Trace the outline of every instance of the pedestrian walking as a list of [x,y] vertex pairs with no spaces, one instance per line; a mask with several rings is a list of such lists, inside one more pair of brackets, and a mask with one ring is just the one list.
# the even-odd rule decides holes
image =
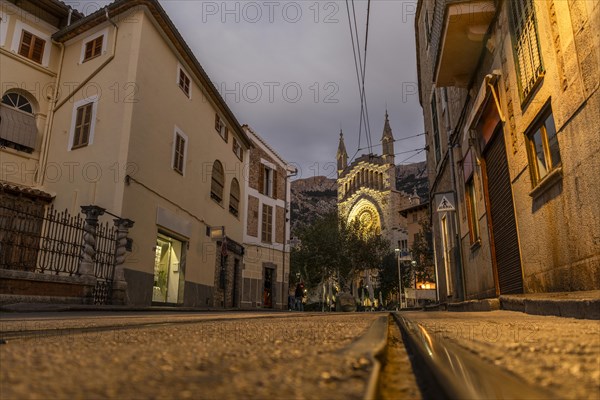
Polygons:
[[303,302],[304,290],[304,286],[303,282],[299,282],[296,287],[295,294],[295,299],[296,307],[295,307],[297,311],[304,311],[303,308]]

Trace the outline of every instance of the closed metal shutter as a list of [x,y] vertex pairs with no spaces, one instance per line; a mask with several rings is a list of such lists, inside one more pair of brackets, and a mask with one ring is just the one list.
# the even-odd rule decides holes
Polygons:
[[518,293],[523,293],[523,285],[519,246],[514,213],[510,179],[502,129],[494,135],[484,154],[488,181],[488,189],[491,211],[492,227],[494,238],[494,242],[499,284],[501,294]]

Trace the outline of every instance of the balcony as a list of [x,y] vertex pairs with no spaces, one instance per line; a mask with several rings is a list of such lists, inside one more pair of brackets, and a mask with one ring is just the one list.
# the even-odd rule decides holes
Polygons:
[[495,1],[489,0],[485,1],[466,1],[447,4],[445,12],[435,72],[436,87],[446,87],[451,86],[466,87],[475,69],[484,46],[484,38],[496,11]]

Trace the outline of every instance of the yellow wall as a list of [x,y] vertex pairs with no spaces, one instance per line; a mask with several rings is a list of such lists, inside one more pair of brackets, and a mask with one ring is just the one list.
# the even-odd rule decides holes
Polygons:
[[49,37],[55,32],[56,28],[37,17],[30,14],[5,1],[0,1],[0,12],[2,20],[0,26],[0,97],[10,90],[16,90],[26,95],[33,105],[38,133],[34,152],[30,154],[8,148],[0,150],[0,180],[26,186],[33,186],[42,144],[48,111],[49,101],[53,93],[60,56],[60,47],[49,42],[45,50],[48,60],[40,65],[21,56],[13,48],[13,39],[20,40],[21,27]]
[[[96,204],[113,213],[135,221],[130,237],[134,239],[134,250],[126,264],[127,268],[152,274],[154,266],[154,247],[159,229],[168,232],[164,227],[157,227],[157,209],[161,207],[191,224],[191,233],[171,232],[178,239],[191,242],[187,251],[186,280],[211,286],[214,282],[215,244],[206,234],[206,226],[226,225],[226,235],[237,242],[242,243],[242,225],[240,219],[229,213],[229,191],[233,176],[239,180],[241,192],[240,211],[244,210],[243,165],[233,153],[231,122],[228,144],[214,130],[215,108],[196,83],[192,83],[192,98],[188,98],[177,85],[178,65],[184,65],[168,43],[164,40],[153,19],[142,9],[118,25],[117,45],[114,59],[107,65],[57,111],[52,134],[51,161],[74,166],[75,173],[68,179],[46,180],[44,188],[58,194],[55,202],[58,207],[67,207],[77,214],[81,205]],[[62,82],[82,82],[111,56],[115,29],[108,22],[67,43]],[[72,119],[77,102],[92,95],[99,95],[93,144],[74,150],[68,150]],[[106,28],[108,33],[106,53],[95,59],[80,65],[81,49],[86,37]],[[174,131],[177,126],[187,137],[187,152],[184,176],[172,169]],[[225,168],[225,187],[223,205],[217,204],[210,196],[212,164],[218,158]],[[128,185],[123,184],[126,173],[133,178]],[[185,71],[191,75],[190,68]]]

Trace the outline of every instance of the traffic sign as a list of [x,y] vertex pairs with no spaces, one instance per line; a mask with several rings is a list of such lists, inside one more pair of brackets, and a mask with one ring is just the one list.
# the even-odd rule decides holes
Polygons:
[[440,193],[436,194],[435,198],[437,206],[436,211],[441,212],[456,211],[456,208],[453,194],[451,191],[446,193]]

